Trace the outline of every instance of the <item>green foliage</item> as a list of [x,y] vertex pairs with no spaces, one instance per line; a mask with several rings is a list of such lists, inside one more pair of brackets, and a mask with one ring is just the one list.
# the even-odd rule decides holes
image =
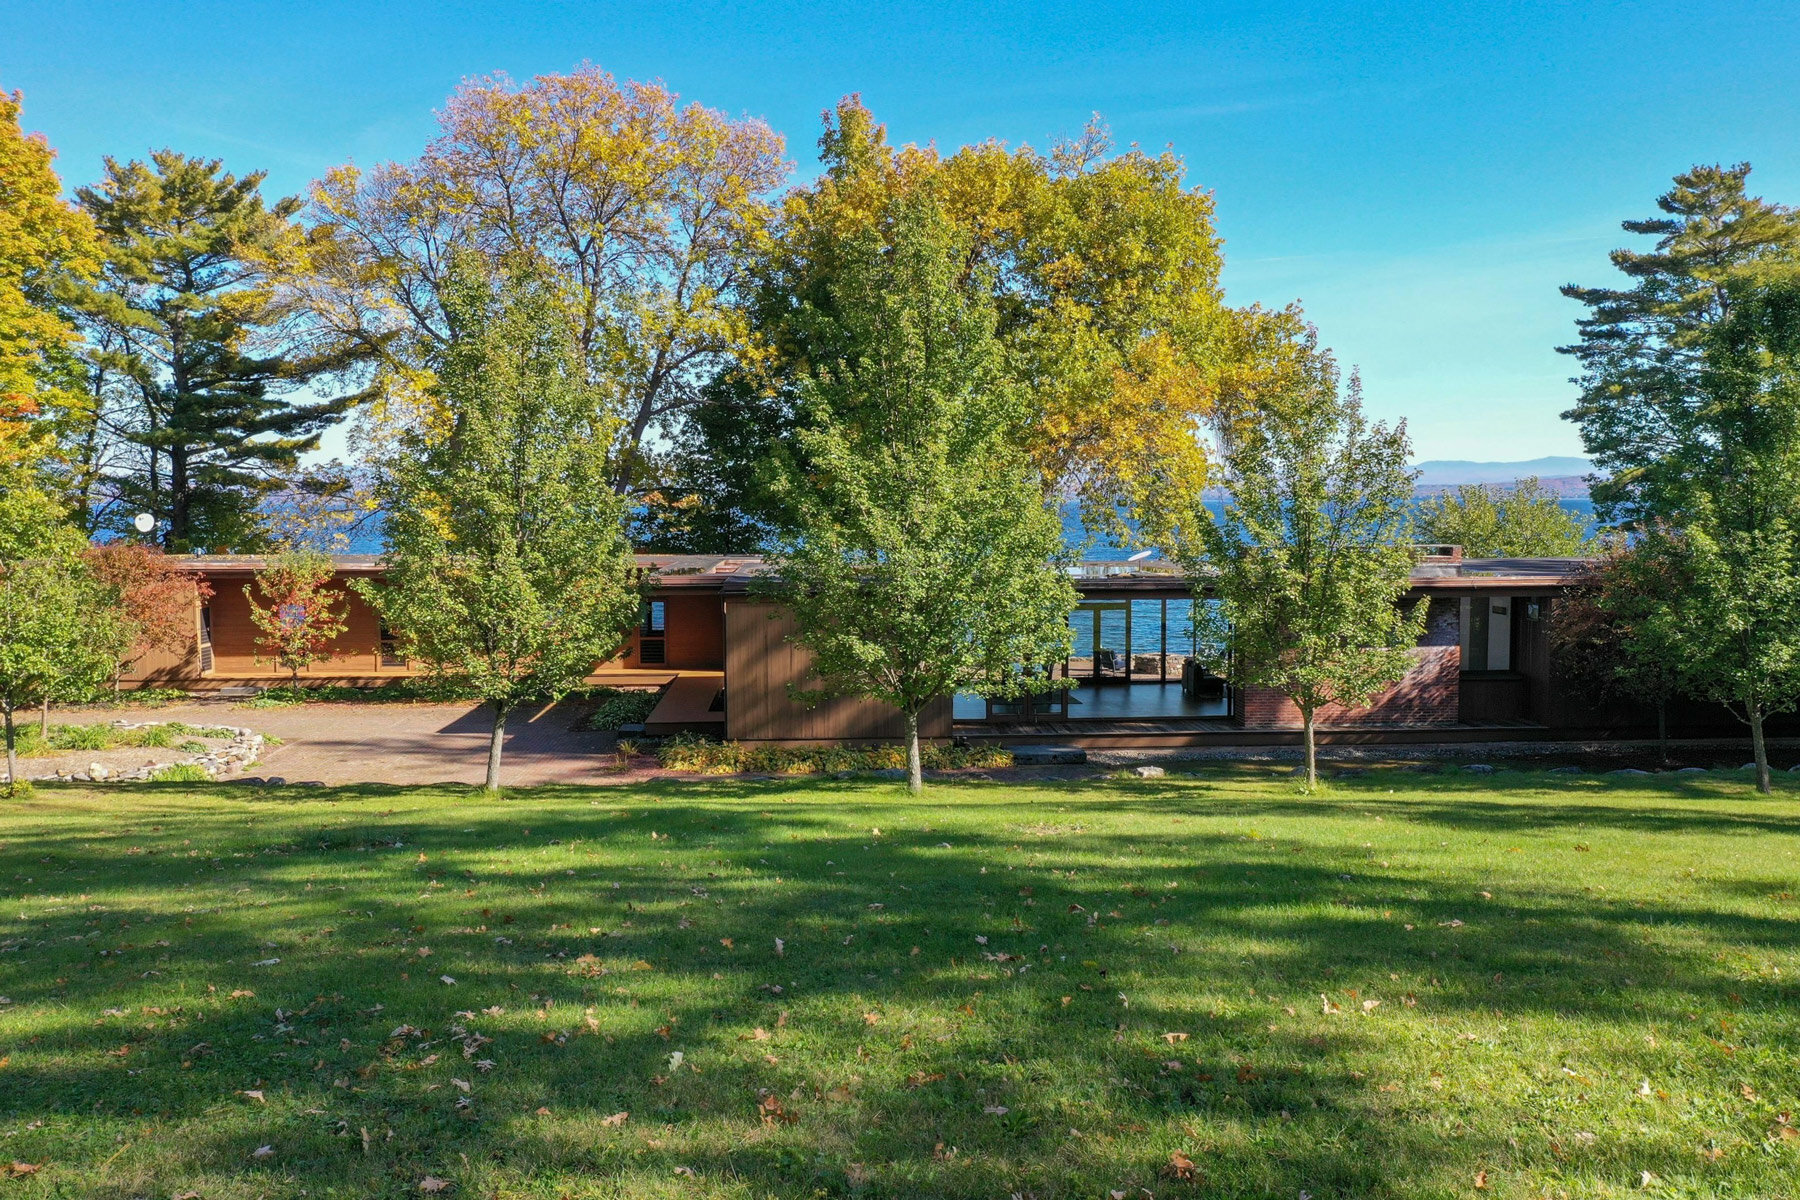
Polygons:
[[1199,508],[1172,545],[1202,599],[1207,585],[1221,602],[1217,609],[1200,604],[1211,626],[1207,641],[1230,652],[1220,665],[1237,685],[1268,687],[1291,699],[1303,715],[1307,784],[1316,784],[1312,721],[1317,710],[1329,704],[1359,708],[1408,670],[1426,615],[1424,603],[1402,608],[1415,555],[1408,544],[1412,485],[1404,423],[1392,428],[1366,422],[1355,377],[1341,395],[1337,367],[1327,352],[1313,350],[1306,380],[1268,408],[1252,413],[1233,431],[1223,458],[1230,500],[1220,519]]
[[103,181],[77,191],[81,206],[98,227],[107,261],[95,294],[88,303],[90,424],[69,434],[71,455],[86,465],[85,519],[91,528],[112,527],[143,510],[161,520],[167,550],[255,551],[265,547],[255,508],[357,398],[299,399],[366,353],[366,346],[321,353],[292,339],[267,284],[270,272],[298,252],[297,199],[264,204],[261,171],[239,178],[221,170],[220,163],[161,149],[146,162],[106,159]]
[[1614,250],[1611,261],[1632,281],[1626,288],[1563,287],[1562,293],[1588,306],[1590,314],[1578,321],[1581,341],[1563,349],[1581,364],[1581,401],[1563,416],[1577,423],[1599,474],[1608,477],[1591,492],[1602,518],[1626,524],[1680,516],[1692,456],[1710,443],[1717,415],[1706,402],[1702,380],[1712,331],[1732,314],[1734,292],[1793,277],[1800,268],[1800,218],[1793,210],[1747,194],[1748,163],[1729,167],[1700,165],[1674,179],[1674,187],[1656,201],[1664,216],[1623,222],[1626,232],[1657,237],[1651,251]]
[[1599,545],[1591,536],[1587,520],[1562,506],[1556,494],[1544,488],[1536,478],[1525,478],[1508,487],[1476,484],[1462,485],[1421,502],[1414,519],[1418,541],[1461,545],[1469,557],[1560,557],[1583,556],[1597,552]]
[[662,689],[628,689],[596,688],[584,692],[584,698],[597,703],[597,707],[582,721],[580,728],[599,731],[615,731],[627,724],[642,724],[662,697]]
[[202,766],[192,763],[179,763],[162,766],[152,771],[148,778],[149,783],[206,783],[213,782],[213,778]]
[[[664,769],[710,774],[754,773],[788,775],[907,769],[908,757],[904,746],[856,747],[797,747],[715,740],[692,734],[680,734],[663,741],[656,752]],[[1012,766],[1012,752],[999,746],[961,747],[933,743],[920,747],[922,769],[951,770],[974,768],[991,769]]]
[[[0,803],[0,878],[12,882],[3,916],[6,1160],[45,1166],[1,1186],[17,1197],[412,1197],[427,1176],[452,1182],[442,1197],[685,1200],[944,1200],[1263,1197],[1376,1200],[1771,1199],[1793,1195],[1794,982],[1798,780],[1784,776],[1772,801],[1732,774],[1638,778],[1371,770],[1299,805],[1285,772],[1212,764],[1158,781],[945,782],[928,806],[872,781],[707,779],[522,790],[499,805],[466,788],[40,787],[37,801]],[[1198,1165],[1199,1183],[1171,1177],[1176,1151]],[[87,1063],[76,1105],[67,1065]]]
[[1684,476],[1666,484],[1664,493],[1677,499],[1682,521],[1652,529],[1638,552],[1656,564],[1656,574],[1676,584],[1649,622],[1656,642],[1670,647],[1685,691],[1731,705],[1749,724],[1761,790],[1770,790],[1763,720],[1800,702],[1800,457],[1800,282],[1731,290],[1731,312],[1709,332],[1697,384],[1710,435],[1682,449]]
[[501,731],[508,710],[528,699],[556,699],[577,688],[596,664],[614,654],[638,619],[642,588],[624,532],[625,507],[607,478],[613,422],[600,391],[588,383],[551,284],[526,274],[489,279],[472,259],[463,259],[444,301],[458,335],[444,350],[436,388],[449,422],[443,430],[408,433],[388,463],[387,571],[378,584],[361,584],[362,594],[380,611],[410,659],[424,665],[435,680],[488,701],[496,715],[487,786],[497,788]]
[[791,608],[818,684],[806,697],[859,696],[885,703],[903,714],[916,757],[918,716],[929,703],[962,690],[1007,697],[1056,686],[1039,667],[1067,657],[1075,592],[1060,568],[1061,534],[1036,472],[1016,441],[1025,413],[1005,374],[990,303],[957,287],[967,248],[931,204],[913,197],[893,215],[891,244],[873,229],[852,239],[838,280],[805,316],[828,351],[805,384],[806,421],[798,436],[806,466],[791,464],[780,486],[796,522],[775,545],[776,580],[763,591]]
[[112,673],[113,667],[129,640],[129,632],[118,613],[116,592],[97,584],[79,558],[68,553],[57,532],[46,533],[38,543],[48,551],[41,557],[0,561],[0,711],[4,716],[9,785],[18,780],[13,765],[16,747],[15,714],[49,701],[72,702],[89,698]]
[[62,725],[52,727],[48,744],[49,748],[56,751],[97,751],[106,749],[117,743],[114,731],[102,725]]

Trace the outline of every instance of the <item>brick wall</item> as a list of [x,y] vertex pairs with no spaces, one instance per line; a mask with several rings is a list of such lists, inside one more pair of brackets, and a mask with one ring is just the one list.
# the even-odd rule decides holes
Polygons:
[[[1377,696],[1367,708],[1351,709],[1332,704],[1318,711],[1315,720],[1320,727],[1352,725],[1406,726],[1455,724],[1459,718],[1460,692],[1460,650],[1458,635],[1458,608],[1455,601],[1433,600],[1419,645],[1410,652],[1415,662],[1404,676]],[[1245,728],[1300,728],[1300,711],[1284,696],[1265,688],[1243,688],[1238,709]]]

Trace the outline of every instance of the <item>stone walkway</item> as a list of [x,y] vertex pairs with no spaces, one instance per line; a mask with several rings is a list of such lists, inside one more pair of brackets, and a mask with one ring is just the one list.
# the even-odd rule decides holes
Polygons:
[[[483,782],[491,719],[485,707],[470,704],[330,703],[267,709],[248,708],[224,701],[206,701],[150,710],[53,714],[53,721],[89,723],[125,719],[242,725],[282,740],[283,745],[265,750],[250,775],[285,778],[288,782],[419,784]],[[622,782],[612,755],[614,734],[572,730],[586,709],[560,706],[541,710],[520,710],[510,716],[503,751],[503,786]]]

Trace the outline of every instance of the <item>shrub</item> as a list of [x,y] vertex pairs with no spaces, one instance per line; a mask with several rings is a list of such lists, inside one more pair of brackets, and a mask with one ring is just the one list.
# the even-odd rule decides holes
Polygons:
[[584,695],[586,699],[598,701],[598,705],[579,725],[582,730],[615,731],[625,724],[642,724],[661,698],[662,689],[629,689],[595,688]]
[[94,751],[103,750],[115,743],[116,731],[101,725],[61,725],[51,727],[49,742],[50,748],[57,751]]
[[165,765],[157,769],[148,776],[150,782],[167,783],[187,783],[212,782],[212,776],[202,767],[197,764],[187,763]]
[[185,753],[196,754],[201,754],[206,752],[208,748],[205,744],[197,741],[188,740],[180,743],[176,748]]
[[[172,745],[178,731],[171,725],[153,725],[129,732],[128,739],[130,744],[139,746],[160,748]],[[128,738],[121,736],[122,741]]]
[[[714,774],[749,773],[796,775],[905,768],[905,748],[899,745],[872,747],[794,747],[723,742],[683,733],[667,740],[659,749],[659,761],[665,769]],[[1012,765],[1012,753],[1002,747],[959,747],[929,743],[920,748],[925,769],[997,768]]]

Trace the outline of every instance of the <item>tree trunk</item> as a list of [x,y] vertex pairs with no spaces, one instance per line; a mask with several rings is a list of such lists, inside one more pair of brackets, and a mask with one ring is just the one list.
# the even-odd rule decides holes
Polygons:
[[1302,709],[1305,769],[1306,785],[1309,791],[1316,788],[1317,780],[1314,711],[1308,707]]
[[49,736],[50,699],[47,695],[41,702],[40,723],[40,738],[47,741]]
[[1760,793],[1768,794],[1772,791],[1772,787],[1763,727],[1764,713],[1760,703],[1746,706],[1751,733],[1757,788]]
[[1659,695],[1656,703],[1657,723],[1657,732],[1660,760],[1666,766],[1670,761],[1667,724],[1667,700],[1666,696]]
[[10,796],[16,789],[17,773],[17,762],[15,740],[14,711],[11,703],[4,705],[4,728],[7,763],[7,791]]
[[493,705],[494,715],[487,760],[485,787],[490,792],[500,790],[500,770],[505,726],[508,709],[506,705],[496,701]]
[[922,790],[922,767],[918,728],[919,720],[917,712],[907,712],[906,718],[908,789],[910,793],[917,794]]

